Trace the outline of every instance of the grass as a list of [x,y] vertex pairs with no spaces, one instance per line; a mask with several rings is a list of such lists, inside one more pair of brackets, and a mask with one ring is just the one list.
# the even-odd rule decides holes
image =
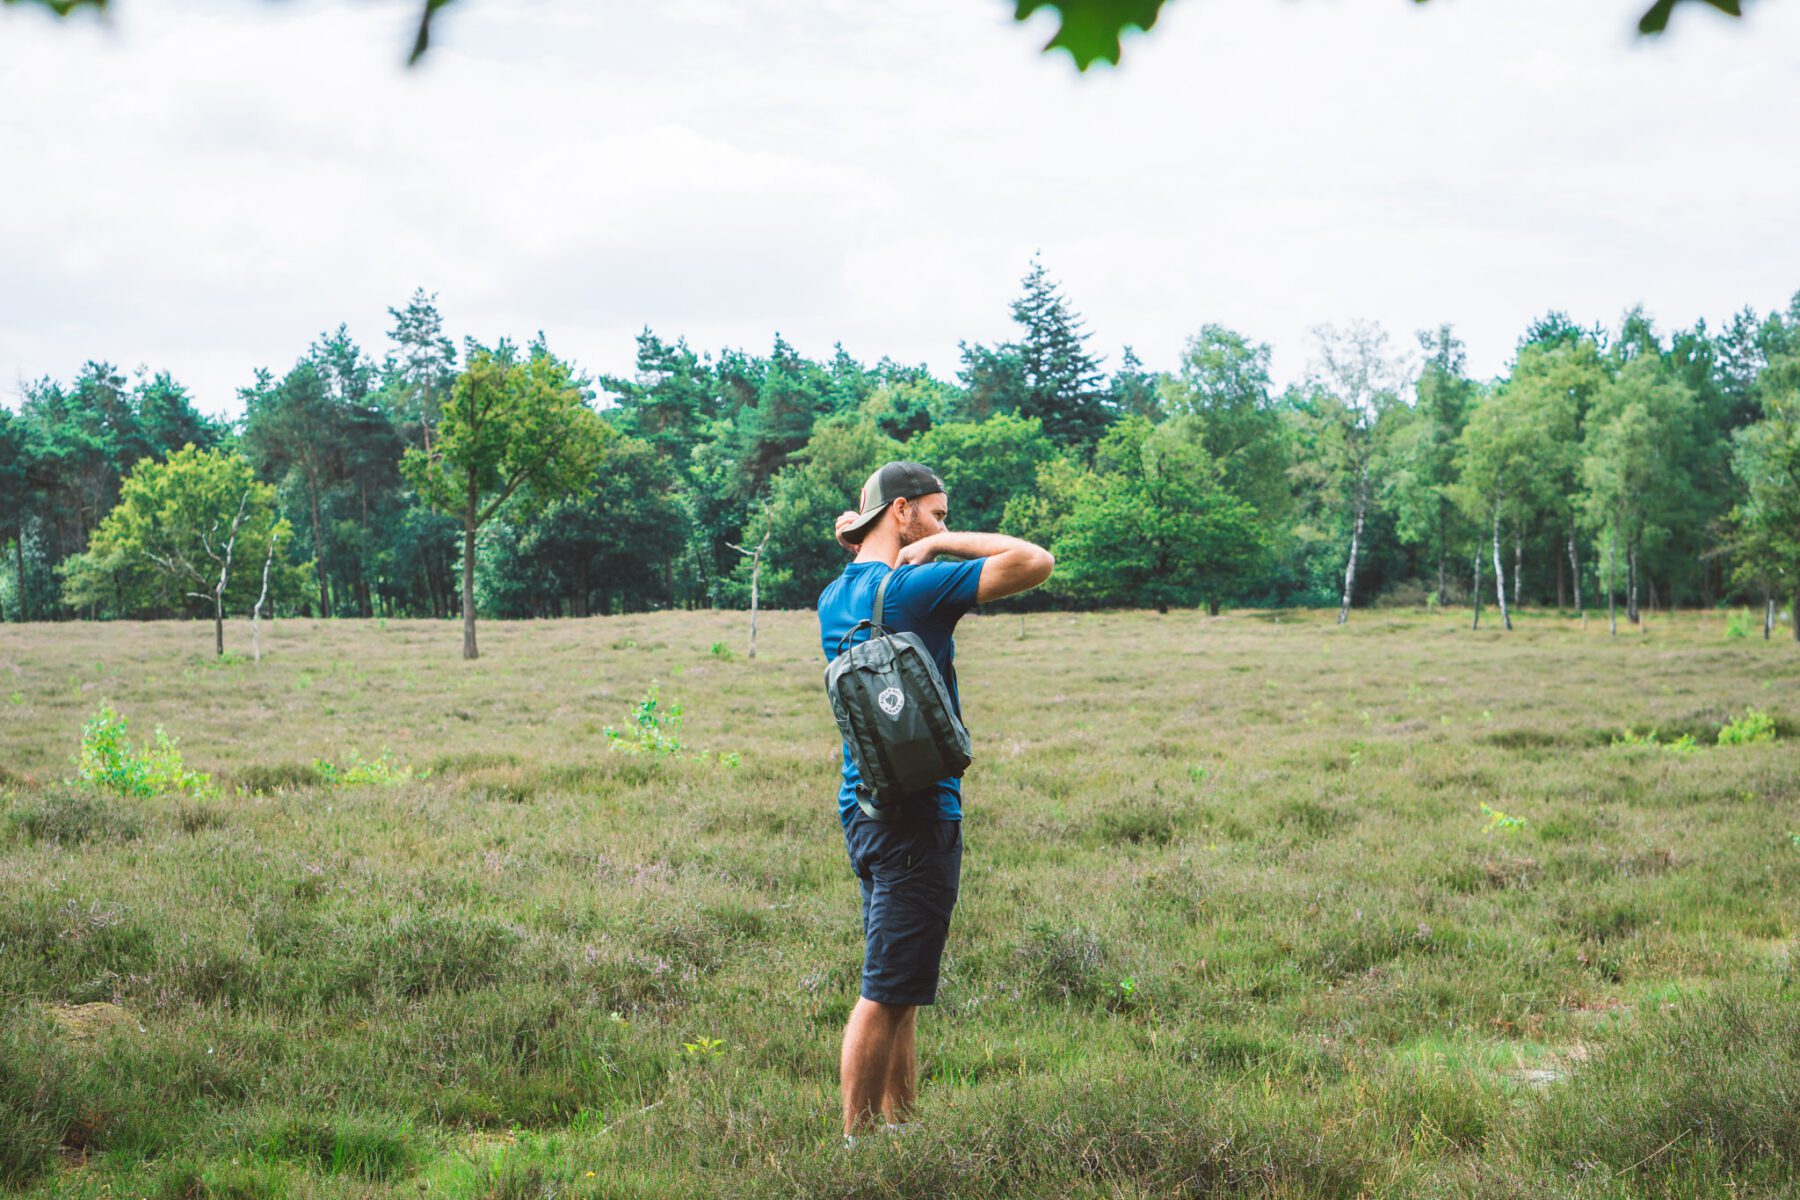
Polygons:
[[[453,623],[277,621],[261,662],[214,662],[203,624],[0,625],[0,919],[0,1185],[31,1197],[1204,1196],[1784,1196],[1800,1182],[1800,1019],[1792,967],[1800,908],[1800,654],[1791,643],[1729,638],[1717,615],[1658,618],[1642,636],[1528,612],[1510,637],[1445,614],[1376,610],[1335,629],[1326,613],[1040,615],[964,622],[958,664],[973,736],[964,884],[937,1007],[921,1017],[922,1112],[915,1132],[839,1148],[836,1043],[859,978],[858,902],[831,807],[837,754],[811,614],[763,614],[756,660],[736,655],[747,617],[703,612],[482,626],[483,659],[463,664]],[[125,799],[66,783],[83,726],[105,699],[139,732],[164,726],[218,794]],[[652,685],[683,713],[680,754],[612,753],[604,730],[627,727]]]

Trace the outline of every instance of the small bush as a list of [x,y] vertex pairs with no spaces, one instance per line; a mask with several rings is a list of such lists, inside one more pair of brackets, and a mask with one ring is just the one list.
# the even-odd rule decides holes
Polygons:
[[1103,944],[1092,931],[1082,926],[1059,929],[1041,921],[1031,927],[1027,941],[1015,951],[1014,959],[1020,973],[1029,985],[1041,994],[1064,999],[1092,1000],[1109,993],[1117,977],[1108,970],[1109,956]]
[[1777,734],[1775,722],[1767,712],[1750,706],[1742,716],[1731,721],[1721,728],[1718,738],[1718,745],[1749,745],[1775,741]]
[[728,661],[735,657],[733,651],[723,642],[712,642],[709,653],[716,658]]
[[160,726],[155,731],[155,746],[145,751],[134,749],[128,737],[127,719],[104,701],[84,726],[80,750],[74,761],[77,768],[76,782],[91,788],[134,799],[149,799],[173,792],[197,797],[210,795],[215,791],[207,774],[186,769],[177,744]]
[[380,757],[373,760],[364,760],[354,750],[342,765],[323,758],[316,759],[311,766],[311,770],[321,782],[329,786],[351,786],[364,785],[393,786],[410,780],[428,778],[431,773],[429,769],[417,771],[409,765],[397,762],[390,751],[384,749]]
[[654,681],[630,714],[630,724],[622,731],[608,725],[603,732],[610,741],[612,750],[657,755],[673,755],[681,750],[682,707],[678,700],[665,707],[661,705],[658,686]]

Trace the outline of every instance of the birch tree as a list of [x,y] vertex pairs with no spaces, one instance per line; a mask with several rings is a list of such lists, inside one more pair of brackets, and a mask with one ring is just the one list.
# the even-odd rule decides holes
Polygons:
[[1794,639],[1800,642],[1800,355],[1774,361],[1759,382],[1764,419],[1738,432],[1734,439],[1733,468],[1746,494],[1731,516],[1732,544],[1738,558],[1736,576],[1739,583],[1758,585],[1765,589],[1765,635],[1771,622],[1772,595],[1785,594],[1791,605]]
[[1551,438],[1529,396],[1503,386],[1481,400],[1458,440],[1458,484],[1454,491],[1461,508],[1489,535],[1494,573],[1495,596],[1505,630],[1512,628],[1501,545],[1502,525],[1510,521],[1515,527],[1524,520],[1533,499],[1533,475],[1548,453]]
[[1397,425],[1391,447],[1386,500],[1393,506],[1402,543],[1423,546],[1436,562],[1435,598],[1439,606],[1446,603],[1448,560],[1452,546],[1461,541],[1462,516],[1455,499],[1457,441],[1482,391],[1466,374],[1466,349],[1448,325],[1417,335],[1424,354],[1413,407]]
[[1313,395],[1308,419],[1314,427],[1314,443],[1327,488],[1349,527],[1343,589],[1337,624],[1345,624],[1351,606],[1366,519],[1382,465],[1383,438],[1393,424],[1390,417],[1410,383],[1408,366],[1390,352],[1387,335],[1378,324],[1358,321],[1342,328],[1327,325],[1314,329],[1315,355],[1307,376]]
[[251,465],[236,453],[201,450],[189,445],[162,462],[144,460],[123,480],[119,502],[99,523],[87,551],[64,564],[64,602],[76,608],[92,604],[99,590],[110,589],[122,607],[163,603],[179,608],[196,599],[210,608],[215,630],[215,654],[223,655],[223,619],[228,608],[246,612],[258,590],[257,562],[268,564],[272,594],[287,601],[301,595],[310,565],[290,566],[279,549],[292,538],[288,521],[276,515],[274,486],[255,481]]
[[[1663,549],[1672,530],[1695,520],[1694,468],[1687,453],[1696,438],[1693,392],[1672,373],[1660,354],[1644,352],[1634,354],[1598,392],[1593,406],[1581,464],[1583,514],[1588,527],[1609,541],[1609,551],[1622,559],[1627,619],[1636,625],[1641,619],[1640,602],[1647,590],[1646,559]],[[1621,582],[1615,576],[1609,588]]]

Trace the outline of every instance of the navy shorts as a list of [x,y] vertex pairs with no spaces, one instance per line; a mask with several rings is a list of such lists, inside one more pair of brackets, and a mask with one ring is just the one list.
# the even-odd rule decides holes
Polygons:
[[873,821],[860,811],[853,812],[844,833],[850,861],[862,885],[865,958],[861,996],[885,1004],[916,1006],[934,1003],[945,941],[959,889],[962,852],[961,821],[916,817],[894,822]]

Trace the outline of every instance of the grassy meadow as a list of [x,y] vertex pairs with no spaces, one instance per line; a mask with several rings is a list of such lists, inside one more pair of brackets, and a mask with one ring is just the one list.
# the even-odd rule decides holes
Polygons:
[[[1058,1196],[1481,1197],[1784,1196],[1800,1188],[1800,647],[1728,635],[1722,614],[1654,616],[1644,634],[1529,612],[1510,636],[1460,615],[1375,609],[1336,629],[1329,613],[997,614],[964,620],[957,661],[977,759],[967,779],[965,880],[938,1005],[920,1016],[921,1115],[913,1131],[840,1144],[835,1055],[860,972],[859,902],[832,807],[838,759],[812,613],[763,614],[757,660],[744,657],[746,614],[697,612],[481,626],[482,659],[462,663],[457,623],[281,620],[263,629],[264,661],[250,662],[248,624],[227,626],[228,659],[212,658],[210,623],[0,625],[0,1189],[30,1197],[793,1197]],[[83,727],[104,699],[125,716],[140,747],[162,725],[217,793],[130,799],[68,784]],[[610,752],[651,683],[682,710],[678,754]],[[1720,730],[1753,706],[1773,716],[1776,741],[1718,745]]]

